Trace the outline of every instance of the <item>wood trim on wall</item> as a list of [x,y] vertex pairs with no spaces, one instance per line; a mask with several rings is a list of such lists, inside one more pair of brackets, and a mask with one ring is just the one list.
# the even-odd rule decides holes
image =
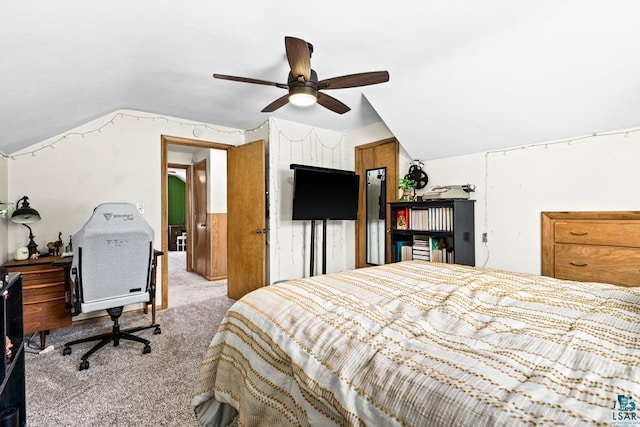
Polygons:
[[211,262],[209,263],[210,269],[207,279],[211,280],[219,280],[227,278],[227,213],[209,213],[208,223],[211,227],[210,232],[210,256]]

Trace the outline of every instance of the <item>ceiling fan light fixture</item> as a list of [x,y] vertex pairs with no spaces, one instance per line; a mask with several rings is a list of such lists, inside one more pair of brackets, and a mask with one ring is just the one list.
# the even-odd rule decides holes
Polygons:
[[317,102],[317,90],[311,87],[305,86],[299,86],[291,88],[289,96],[289,102],[297,106],[301,106],[303,107],[312,105]]

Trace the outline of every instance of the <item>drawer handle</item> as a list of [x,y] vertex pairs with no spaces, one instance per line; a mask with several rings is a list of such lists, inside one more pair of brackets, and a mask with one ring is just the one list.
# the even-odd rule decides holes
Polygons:
[[571,231],[570,234],[576,236],[583,236],[588,235],[588,232],[579,232]]
[[589,264],[585,263],[577,263],[572,261],[569,263],[573,266],[580,267],[585,267]]

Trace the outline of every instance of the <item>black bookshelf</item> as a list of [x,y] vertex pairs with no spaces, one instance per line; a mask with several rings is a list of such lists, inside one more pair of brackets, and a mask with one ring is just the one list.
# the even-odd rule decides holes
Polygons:
[[[392,262],[397,262],[402,259],[398,249],[403,245],[412,246],[416,237],[426,239],[430,238],[445,242],[448,249],[452,252],[454,263],[466,265],[475,266],[475,217],[474,212],[475,200],[430,200],[426,201],[390,203],[391,211],[391,228]],[[402,224],[397,222],[399,212],[407,212],[406,229],[402,229]],[[437,213],[437,224],[427,213]],[[412,221],[412,217],[419,217],[422,221]],[[412,214],[415,210],[419,214]]]
[[[0,293],[2,297],[0,306],[1,332],[1,358],[2,367],[0,371],[0,426],[26,425],[25,370],[25,354],[23,337],[22,279],[19,273],[1,274]],[[7,336],[13,345],[9,355],[5,344]]]

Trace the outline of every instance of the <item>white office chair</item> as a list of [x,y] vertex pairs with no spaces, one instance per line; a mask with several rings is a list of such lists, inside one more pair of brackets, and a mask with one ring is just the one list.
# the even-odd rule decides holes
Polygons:
[[80,370],[89,369],[88,357],[111,341],[117,347],[121,339],[136,341],[144,344],[143,354],[151,352],[150,341],[131,334],[144,329],[154,328],[154,334],[161,333],[160,325],[155,324],[155,315],[151,325],[124,330],[120,330],[118,321],[125,305],[140,303],[153,304],[155,296],[155,275],[156,257],[163,253],[153,250],[153,231],[134,205],[129,203],[105,203],[96,207],[92,215],[85,225],[73,237],[74,253],[70,273],[75,283],[73,299],[73,315],[102,310],[106,310],[114,323],[112,332],[68,342],[64,346],[63,355],[71,354],[71,345],[93,341],[100,341],[81,357]]

